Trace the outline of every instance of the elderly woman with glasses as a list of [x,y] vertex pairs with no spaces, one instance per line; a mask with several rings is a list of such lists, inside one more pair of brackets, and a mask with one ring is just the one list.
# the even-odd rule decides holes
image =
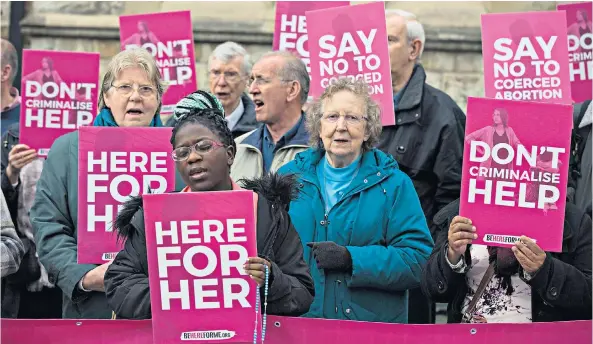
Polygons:
[[[303,249],[301,241],[288,216],[287,209],[294,191],[294,181],[292,177],[269,174],[259,179],[244,181],[245,188],[254,191],[257,196],[257,241],[258,257],[250,257],[244,266],[245,271],[261,288],[264,284],[265,266],[270,269],[267,314],[297,316],[307,312],[313,299],[314,288],[309,269],[303,258]],[[173,147],[172,157],[176,163],[176,168],[187,186],[180,192],[228,191],[241,189],[230,177],[230,170],[236,151],[234,140],[225,120],[222,104],[211,94],[198,90],[177,103],[174,114],[177,120],[172,134],[171,143]],[[124,248],[117,256],[105,275],[106,294],[108,301],[118,318],[131,319],[151,319],[151,312],[145,230],[141,195],[127,202],[117,218],[116,225],[119,237],[126,239]]]
[[289,214],[304,244],[304,253],[315,283],[315,300],[306,316],[310,317],[378,322],[407,323],[407,289],[419,287],[423,267],[430,254],[433,244],[417,194],[409,177],[399,169],[393,157],[373,148],[379,137],[382,128],[379,107],[369,96],[367,85],[360,81],[341,79],[328,87],[320,98],[312,104],[307,113],[307,123],[312,148],[298,154],[294,160],[280,169],[280,174],[296,174],[298,178],[299,197],[291,202]]
[[[78,131],[59,137],[51,148],[36,188],[35,200],[30,212],[30,220],[34,230],[38,254],[41,262],[48,271],[50,282],[55,282],[63,294],[62,314],[64,318],[85,318],[90,319],[111,318],[112,313],[104,294],[104,274],[109,263],[101,265],[77,264],[78,164]],[[96,126],[129,127],[158,127],[162,126],[159,114],[162,96],[164,91],[159,70],[153,57],[145,49],[135,49],[119,52],[110,62],[101,85],[99,100],[100,112],[92,125]]]

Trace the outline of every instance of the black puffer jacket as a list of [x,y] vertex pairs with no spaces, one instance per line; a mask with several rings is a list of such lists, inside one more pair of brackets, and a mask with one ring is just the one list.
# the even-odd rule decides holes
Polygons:
[[[562,249],[561,253],[547,253],[546,261],[532,280],[525,282],[532,287],[532,316],[533,322],[543,322],[585,320],[592,319],[592,241],[591,220],[585,212],[571,203],[567,203],[565,213],[565,220]],[[461,307],[468,290],[465,274],[454,272],[448,264],[446,260],[445,246],[448,241],[448,228],[453,219],[459,212],[459,199],[441,210],[434,218],[434,226],[438,227],[437,231],[438,235],[434,250],[426,266],[421,283],[422,289],[426,296],[437,302],[448,303],[448,323],[461,323]],[[472,262],[469,244],[464,256],[465,262]]]
[[[314,296],[314,285],[309,269],[303,258],[303,248],[301,240],[293,226],[287,211],[290,201],[296,194],[293,177],[270,174],[256,180],[244,181],[245,188],[258,193],[257,214],[257,248],[260,255],[272,263],[271,280],[268,298],[268,314],[279,315],[298,316],[308,312]],[[145,231],[141,197],[128,201],[118,216],[116,224],[120,235],[127,239],[124,248],[117,256],[105,274],[105,285],[107,300],[119,319],[151,319],[151,313]]]

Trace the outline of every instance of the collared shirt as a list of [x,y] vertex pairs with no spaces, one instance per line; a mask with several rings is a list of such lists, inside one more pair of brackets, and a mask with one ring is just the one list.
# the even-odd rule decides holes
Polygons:
[[1,125],[2,129],[1,130],[2,134],[4,134],[10,125],[19,122],[20,114],[19,107],[21,103],[21,97],[18,90],[14,87],[12,87],[10,92],[14,99],[11,103],[4,107],[1,112]]
[[304,117],[302,114],[300,120],[287,132],[280,138],[275,145],[266,125],[264,126],[263,133],[263,137],[261,150],[263,157],[264,169],[264,173],[266,173],[270,170],[274,156],[275,152],[287,145],[294,137],[296,134],[303,121]]
[[232,131],[237,124],[244,112],[245,107],[244,109],[243,101],[239,98],[239,103],[237,107],[235,109],[230,115],[226,117],[226,120],[230,131],[231,130]]
[[13,87],[12,87],[10,91],[11,96],[13,96],[14,97],[13,102],[2,108],[2,113],[3,113],[12,109],[21,104],[21,97],[17,88]]

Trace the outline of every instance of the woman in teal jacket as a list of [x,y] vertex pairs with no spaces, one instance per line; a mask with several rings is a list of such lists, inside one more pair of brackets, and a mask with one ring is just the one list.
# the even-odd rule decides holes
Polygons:
[[401,171],[393,157],[373,148],[381,132],[380,112],[376,103],[370,99],[367,86],[363,82],[341,79],[329,87],[316,103],[308,110],[307,122],[312,148],[297,155],[293,161],[281,168],[279,172],[298,175],[299,197],[290,204],[289,214],[304,245],[304,256],[310,267],[315,284],[315,298],[306,317],[397,323],[407,323],[407,289],[419,287],[423,267],[429,257],[433,244],[417,194],[410,179]]

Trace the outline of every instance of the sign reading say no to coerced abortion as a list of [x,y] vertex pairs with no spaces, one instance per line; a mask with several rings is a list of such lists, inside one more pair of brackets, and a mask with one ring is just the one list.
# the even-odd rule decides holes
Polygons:
[[120,34],[121,50],[139,47],[144,48],[153,55],[160,70],[163,80],[168,86],[162,100],[161,114],[170,114],[178,101],[188,94],[197,90],[197,81],[195,73],[195,57],[193,33],[190,11],[179,11],[177,12],[169,12],[135,15],[120,16]]
[[20,142],[27,145],[36,150],[40,156],[46,156],[55,139],[82,126],[91,124],[95,117],[98,92],[99,66],[99,53],[93,53],[30,50],[24,50],[21,87],[22,93],[22,103],[20,117]]
[[369,92],[381,108],[381,118],[383,126],[395,124],[394,109],[385,15],[384,3],[380,2],[306,12],[308,27],[310,56],[311,60],[311,95],[318,98],[328,86],[339,78],[362,79],[369,85]]
[[121,249],[123,243],[118,243],[115,229],[113,223],[123,204],[129,197],[148,193],[162,193],[174,190],[175,174],[175,165],[170,156],[171,146],[169,142],[172,128],[125,128],[103,127],[83,127],[79,133],[79,161],[78,220],[78,264],[100,264],[112,260]]
[[541,12],[486,14],[481,16],[482,28],[482,45],[484,68],[485,96],[489,98],[571,104],[572,101],[570,85],[568,55],[568,45],[566,35],[566,20],[564,13],[556,11]]

